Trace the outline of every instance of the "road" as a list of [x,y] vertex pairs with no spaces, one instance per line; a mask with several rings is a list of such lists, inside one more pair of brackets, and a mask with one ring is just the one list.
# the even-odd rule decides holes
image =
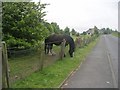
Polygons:
[[102,35],[100,38],[100,39],[97,44],[86,58],[86,59],[78,69],[76,72],[74,72],[64,84],[62,87],[63,88],[117,88],[118,86],[118,38],[111,35]]

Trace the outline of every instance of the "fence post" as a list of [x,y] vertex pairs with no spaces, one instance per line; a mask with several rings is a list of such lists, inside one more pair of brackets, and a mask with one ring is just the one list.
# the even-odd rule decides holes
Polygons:
[[60,59],[62,60],[64,56],[65,52],[64,48],[65,50],[65,46],[66,40],[64,38],[63,41],[61,44],[61,48],[60,55]]
[[4,42],[2,42],[2,88],[9,88],[9,78],[8,65],[8,61],[7,50],[6,43]]
[[83,49],[84,45],[84,38],[82,36],[82,40],[81,42],[82,44],[81,46]]
[[39,60],[40,61],[39,64],[40,66],[39,67],[41,72],[43,69],[44,64],[43,55],[43,51],[42,44],[41,44],[38,52],[39,52],[40,55]]
[[41,72],[43,69],[44,64],[43,55],[42,50],[40,54],[40,60],[41,62],[40,67]]

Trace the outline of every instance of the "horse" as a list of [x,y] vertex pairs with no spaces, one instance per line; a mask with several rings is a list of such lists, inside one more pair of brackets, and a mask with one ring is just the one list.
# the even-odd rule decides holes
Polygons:
[[[64,39],[66,41],[65,46],[69,45],[69,53],[70,57],[73,57],[73,53],[75,50],[75,44],[73,38],[71,36],[64,34],[53,34],[51,35],[46,38],[45,39],[44,44],[45,42],[45,48],[44,46],[45,54],[48,54],[49,50],[51,53],[52,47],[53,49],[53,44],[55,44],[57,46],[61,45],[61,44],[63,41]],[[65,57],[65,54],[64,55]]]

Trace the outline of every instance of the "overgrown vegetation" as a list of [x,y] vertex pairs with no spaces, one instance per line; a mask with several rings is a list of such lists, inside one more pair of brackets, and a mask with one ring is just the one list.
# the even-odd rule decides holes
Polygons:
[[23,49],[30,48],[32,46],[34,46],[40,43],[40,42],[43,38],[44,37],[47,35],[48,31],[46,27],[44,27],[44,21],[43,17],[47,14],[43,10],[47,4],[39,4],[41,3],[35,4],[34,2],[28,3],[30,2],[18,2],[20,3],[12,2],[3,2],[3,25],[2,23],[3,27],[3,40],[6,41],[8,47],[10,48],[14,47],[15,48],[25,48]]
[[45,9],[48,4],[43,4],[40,2],[36,3],[32,2],[3,2],[2,7],[3,7],[2,22],[3,40],[4,41],[7,43],[7,48],[18,49],[27,49],[31,47],[35,47],[39,45],[47,36],[53,33],[62,34],[74,35],[78,36],[80,35],[73,27],[71,31],[70,28],[66,26],[65,29],[61,29],[57,23],[55,22],[50,22],[52,23],[47,22],[44,18],[47,14],[45,10]]
[[67,56],[67,57],[62,60],[59,60],[52,65],[48,67],[43,69],[43,71],[40,71],[32,74],[26,78],[22,80],[17,81],[11,86],[14,88],[54,88],[58,87],[61,83],[67,76],[67,75],[79,65],[80,65],[80,63],[84,60],[86,56],[91,50],[96,43],[98,39],[96,40],[88,45],[89,46],[84,46],[84,48],[79,48],[76,50],[74,58],[71,58]]
[[120,32],[117,31],[113,31],[112,34],[113,35],[120,38]]
[[[7,48],[12,49],[15,51],[26,50],[31,49],[31,47],[35,48],[42,44],[44,40],[48,35],[55,33],[60,34],[65,34],[72,35],[75,41],[77,35],[85,39],[86,39],[92,36],[93,35],[87,35],[87,32],[84,31],[82,34],[78,33],[73,27],[71,31],[70,28],[66,26],[65,29],[61,29],[57,23],[55,22],[48,23],[43,17],[47,15],[46,11],[44,11],[46,7],[49,4],[42,4],[41,2],[37,3],[31,2],[3,2],[2,7],[3,5],[3,12],[2,10],[3,15],[2,22],[3,39],[7,44]],[[50,66],[45,68],[42,72],[38,72],[34,73],[25,79],[23,81],[23,77],[21,80],[15,82],[12,86],[13,87],[17,87],[21,88],[28,87],[36,88],[47,87],[58,87],[60,84],[64,79],[71,71],[72,70],[78,66],[92,48],[95,45],[96,41],[88,45],[83,48],[76,49],[75,56],[74,58],[67,57],[62,60],[63,61],[58,60],[57,62]],[[15,78],[18,78],[17,74],[18,76],[22,72],[25,74],[29,73],[21,70],[26,69],[29,71],[34,69],[34,65],[35,66],[37,62],[38,65],[39,63],[39,59],[37,58],[40,58],[38,54],[34,55],[27,55],[20,58],[18,57],[9,58],[10,67],[11,69],[11,75],[16,75]],[[99,36],[99,29],[95,26],[93,29],[95,33],[93,34]],[[56,49],[55,52],[58,51],[58,48],[54,48]],[[30,51],[30,52],[26,51],[29,53],[33,53]],[[35,62],[36,60],[36,63],[33,63]],[[33,67],[30,66],[32,66],[33,64]]]
[[[25,49],[32,47],[38,46],[44,39],[46,37],[50,34],[55,33],[64,33],[62,29],[60,29],[59,25],[56,23],[55,22],[49,23],[44,19],[44,16],[46,16],[46,12],[44,10],[48,4],[44,4],[31,2],[3,2],[2,7],[3,5],[3,25],[2,23],[3,31],[3,39],[7,44],[7,46],[8,48]],[[69,27],[68,30],[69,32]]]

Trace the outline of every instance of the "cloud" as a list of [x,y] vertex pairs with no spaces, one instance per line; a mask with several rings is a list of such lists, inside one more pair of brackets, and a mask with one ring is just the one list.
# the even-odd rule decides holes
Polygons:
[[65,28],[67,26],[71,28],[71,29],[73,28],[79,32],[83,32],[81,31],[86,30],[93,27],[94,25],[98,26],[98,28],[108,27],[113,29],[117,29],[118,27],[117,21],[118,19],[118,0],[41,0],[42,3],[51,3],[49,4],[51,5],[47,6],[46,11],[48,11],[47,16],[44,18],[49,22],[57,22],[60,26],[61,28]]

